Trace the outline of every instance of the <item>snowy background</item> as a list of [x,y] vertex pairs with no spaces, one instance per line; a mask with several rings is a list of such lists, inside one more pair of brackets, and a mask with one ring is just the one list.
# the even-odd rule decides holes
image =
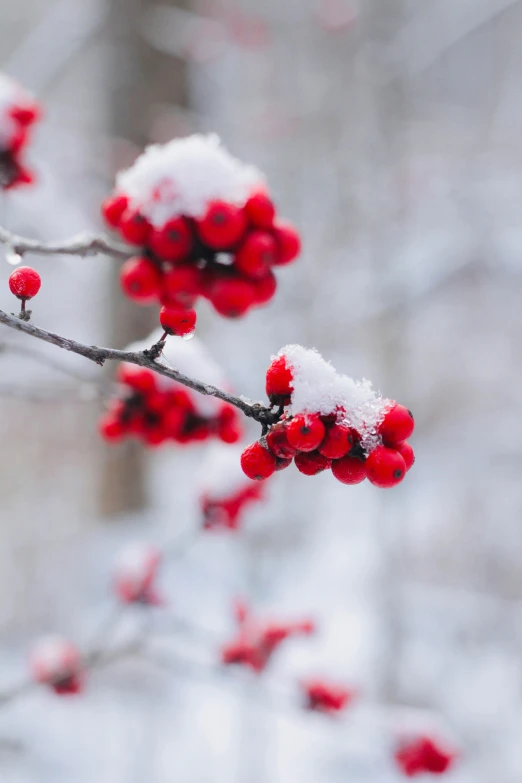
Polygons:
[[[162,3],[157,0],[19,0],[0,9],[1,67],[36,93],[47,113],[30,152],[39,186],[2,199],[0,223],[27,236],[58,239],[82,229],[101,229],[97,208],[119,168],[131,162],[144,143],[196,131],[217,131],[234,154],[264,169],[280,209],[303,231],[304,256],[281,273],[275,301],[240,322],[225,321],[200,304],[198,332],[240,393],[260,400],[269,356],[292,341],[317,348],[342,372],[371,379],[384,395],[405,403],[416,415],[416,465],[402,485],[390,491],[340,485],[330,473],[309,479],[292,469],[272,479],[266,504],[251,509],[240,536],[213,533],[197,536],[184,556],[164,565],[160,584],[170,606],[152,613],[153,657],[132,656],[90,674],[86,696],[65,701],[42,689],[0,706],[0,780],[17,782],[298,783],[400,780],[391,760],[392,739],[405,720],[419,729],[435,723],[462,751],[448,783],[519,783],[522,775],[522,531],[520,359],[520,280],[522,177],[521,5],[513,0],[286,0]],[[92,401],[92,384],[111,374],[6,330],[0,336],[0,431],[4,446],[0,475],[0,694],[25,679],[30,643],[42,633],[61,632],[86,645],[112,611],[111,570],[116,550],[135,537],[168,546],[200,525],[197,493],[205,447],[168,447],[146,454],[134,447],[106,448],[96,434],[100,404]],[[29,258],[44,278],[34,320],[43,327],[91,343],[120,345],[147,336],[156,316],[122,302],[114,259]],[[314,615],[321,630],[316,638],[288,642],[261,683],[214,672],[218,647],[235,629],[230,606],[240,593],[263,615]],[[329,675],[361,690],[361,702],[337,721],[303,712],[294,683],[306,674]],[[145,618],[134,612],[111,625],[115,637],[129,635]],[[166,633],[178,617],[203,628],[202,638]],[[43,354],[81,377],[81,382],[36,361]],[[4,263],[3,309],[12,308],[6,281],[11,268]],[[52,403],[30,399],[50,392]]]

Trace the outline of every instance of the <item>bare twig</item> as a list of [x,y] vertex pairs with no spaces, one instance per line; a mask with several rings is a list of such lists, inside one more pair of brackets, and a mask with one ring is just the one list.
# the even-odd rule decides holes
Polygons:
[[0,243],[5,245],[8,251],[23,257],[27,252],[42,255],[73,255],[85,257],[99,254],[107,254],[116,258],[125,259],[133,255],[133,249],[103,236],[98,236],[85,232],[80,233],[63,241],[47,242],[25,238],[15,235],[4,228],[0,227]]

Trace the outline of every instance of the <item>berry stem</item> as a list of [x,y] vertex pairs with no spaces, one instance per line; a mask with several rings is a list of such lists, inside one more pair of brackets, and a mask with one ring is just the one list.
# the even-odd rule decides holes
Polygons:
[[23,298],[21,300],[21,313],[25,313],[26,311],[26,300],[27,299]]

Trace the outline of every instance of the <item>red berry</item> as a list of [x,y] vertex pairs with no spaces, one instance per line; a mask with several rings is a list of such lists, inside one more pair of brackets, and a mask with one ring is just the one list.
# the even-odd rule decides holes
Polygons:
[[350,450],[353,444],[353,435],[350,428],[340,423],[334,423],[333,425],[326,428],[325,438],[319,447],[319,451],[322,455],[331,459],[339,459],[347,454]]
[[414,423],[413,414],[408,409],[401,405],[394,403],[386,412],[378,430],[385,444],[389,446],[393,446],[408,439],[414,431]]
[[146,244],[150,232],[151,226],[143,215],[137,210],[128,207],[121,216],[119,224],[119,230],[124,239],[131,244],[142,246]]
[[36,295],[40,289],[41,283],[41,278],[37,271],[32,268],[23,266],[18,268],[12,272],[9,278],[9,286],[12,293],[21,300],[26,300],[30,299]]
[[125,428],[121,421],[110,412],[104,415],[100,420],[98,426],[100,435],[108,442],[116,442],[122,439],[125,433]]
[[117,228],[120,224],[121,219],[128,206],[128,198],[123,195],[113,195],[103,201],[101,207],[101,212],[106,223],[112,227]]
[[321,472],[331,467],[332,461],[318,452],[317,450],[312,452],[305,452],[297,454],[294,459],[295,464],[299,471],[304,474],[310,476],[316,475]]
[[161,229],[153,229],[150,234],[148,242],[153,253],[161,259],[177,262],[186,259],[192,248],[192,236],[189,224],[183,217],[178,217],[168,221]]
[[402,481],[406,472],[406,466],[405,461],[401,455],[396,451],[385,446],[378,446],[370,454],[367,459],[365,464],[367,477],[372,484],[382,488],[388,488],[394,486]]
[[161,277],[160,273],[154,264],[146,258],[137,256],[127,260],[122,266],[120,272],[120,282],[122,290],[128,297],[137,302],[144,304],[148,304],[153,302],[159,294],[161,282]]
[[241,456],[241,467],[246,476],[252,479],[259,480],[263,480],[274,474],[276,467],[276,458],[261,442],[257,441],[245,449]]
[[311,452],[318,448],[325,436],[325,427],[317,414],[299,414],[290,421],[287,426],[287,435],[289,443],[301,452]]
[[345,484],[350,485],[354,485],[362,482],[366,477],[366,470],[365,463],[360,459],[348,456],[346,456],[339,459],[335,459],[332,463],[332,472],[336,479]]
[[249,281],[235,277],[218,277],[213,281],[208,292],[208,296],[216,311],[222,316],[232,318],[237,318],[245,315],[254,302],[255,292],[253,285]]
[[277,398],[290,398],[293,387],[293,378],[291,368],[287,365],[285,356],[281,356],[273,360],[266,374],[266,394],[270,399]]
[[275,276],[270,269],[265,276],[259,279],[255,280],[254,284],[255,298],[255,304],[261,306],[269,302],[274,296],[277,286],[277,281]]
[[119,365],[117,372],[117,380],[121,383],[130,387],[136,391],[143,393],[147,393],[156,389],[156,376],[154,372],[146,368],[144,368],[128,363],[123,363]]
[[266,437],[267,445],[271,452],[277,457],[283,459],[291,459],[298,453],[298,449],[291,445],[288,440],[286,423],[278,422],[272,426]]
[[280,471],[285,469],[290,466],[291,462],[292,464],[293,459],[291,458],[283,459],[285,458],[276,457],[276,471]]
[[243,432],[240,424],[236,421],[232,422],[227,422],[220,424],[218,431],[219,438],[225,443],[230,444],[236,443],[241,439]]
[[257,228],[270,229],[273,225],[275,214],[275,208],[273,203],[266,193],[260,191],[251,195],[247,201],[244,208],[246,216],[250,223]]
[[21,125],[28,126],[33,124],[41,118],[41,107],[35,102],[28,101],[25,103],[12,107],[9,113],[14,120]]
[[201,292],[202,284],[202,271],[197,267],[189,263],[183,263],[175,266],[162,275],[162,281],[161,300],[164,305],[178,305],[190,307],[194,304],[197,297]]
[[185,309],[163,306],[159,316],[161,326],[169,335],[184,336],[194,333],[197,317],[195,309]]
[[213,201],[208,207],[204,217],[196,221],[199,235],[204,244],[215,250],[225,250],[233,248],[241,239],[246,229],[246,218],[243,210],[233,205],[223,201]]
[[275,262],[277,258],[277,245],[275,240],[271,234],[261,231],[254,231],[248,234],[248,235],[236,254],[234,263],[237,269],[243,274],[252,278],[261,278],[265,277],[270,268]]
[[410,470],[415,461],[414,451],[410,444],[406,442],[402,442],[395,447],[396,451],[402,456],[405,462],[406,466],[406,471]]
[[299,254],[301,249],[301,242],[300,237],[296,229],[289,223],[285,221],[279,221],[273,225],[278,248],[278,252],[276,264],[281,265],[285,265],[292,262]]

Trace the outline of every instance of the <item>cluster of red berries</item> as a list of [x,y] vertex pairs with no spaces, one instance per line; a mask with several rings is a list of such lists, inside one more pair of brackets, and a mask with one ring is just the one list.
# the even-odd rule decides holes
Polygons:
[[411,777],[427,773],[436,774],[444,774],[453,763],[456,757],[455,753],[430,736],[421,735],[402,741],[395,752],[395,761],[406,776]]
[[30,139],[30,129],[41,116],[41,111],[39,106],[19,85],[4,74],[0,74],[0,186],[4,191],[23,184],[31,184],[34,180],[33,174],[24,164],[22,158]]
[[[278,422],[272,426],[264,437],[246,448],[241,457],[241,465],[246,475],[253,479],[262,480],[287,467],[294,461],[298,471],[309,476],[316,475],[327,469],[331,469],[334,476],[341,482],[347,484],[358,484],[366,478],[374,485],[384,488],[392,487],[401,482],[414,461],[414,451],[406,441],[414,430],[414,421],[411,412],[395,402],[387,402],[371,441],[371,451],[364,440],[366,434],[365,427],[357,428],[350,423],[350,411],[338,406],[332,412],[324,413],[304,412],[290,415],[285,411]],[[291,404],[294,382],[292,370],[283,354],[274,360],[267,371],[266,390],[271,403],[284,407]]]
[[11,291],[22,303],[22,307],[25,308],[25,302],[36,296],[41,286],[41,278],[37,271],[29,267],[23,266],[15,269],[11,274],[9,278],[9,287]]
[[277,648],[286,640],[292,637],[312,634],[316,631],[314,621],[306,620],[295,622],[279,623],[271,621],[267,622],[260,622],[253,618],[248,608],[243,604],[237,604],[236,609],[236,618],[239,626],[238,633],[232,641],[222,647],[221,652],[222,663],[226,665],[241,665],[260,673],[266,668]]
[[117,597],[123,604],[138,604],[154,606],[160,606],[163,602],[154,586],[161,561],[161,553],[156,547],[142,542],[133,542],[125,547],[118,555],[114,575],[114,589]]
[[123,362],[118,368],[117,379],[122,387],[122,394],[110,402],[110,406],[99,422],[99,432],[107,442],[118,442],[129,436],[136,437],[149,447],[158,446],[169,440],[183,445],[216,437],[226,443],[236,443],[242,435],[241,424],[236,409],[228,403],[220,403],[214,415],[204,415],[199,411],[189,390],[173,383],[169,386],[161,386],[159,376],[151,370]]
[[252,483],[224,497],[214,497],[209,493],[204,493],[200,498],[200,503],[203,516],[203,527],[208,530],[219,529],[225,529],[234,531],[239,529],[243,513],[247,506],[262,499],[262,487],[257,483]]
[[81,655],[77,647],[66,639],[57,636],[43,638],[36,643],[32,651],[29,663],[34,681],[49,687],[58,695],[73,695],[82,692],[84,688],[84,668]]
[[305,704],[308,709],[330,715],[338,714],[351,704],[357,696],[356,691],[349,689],[342,685],[325,681],[321,679],[312,679],[301,682],[301,687],[305,696]]

